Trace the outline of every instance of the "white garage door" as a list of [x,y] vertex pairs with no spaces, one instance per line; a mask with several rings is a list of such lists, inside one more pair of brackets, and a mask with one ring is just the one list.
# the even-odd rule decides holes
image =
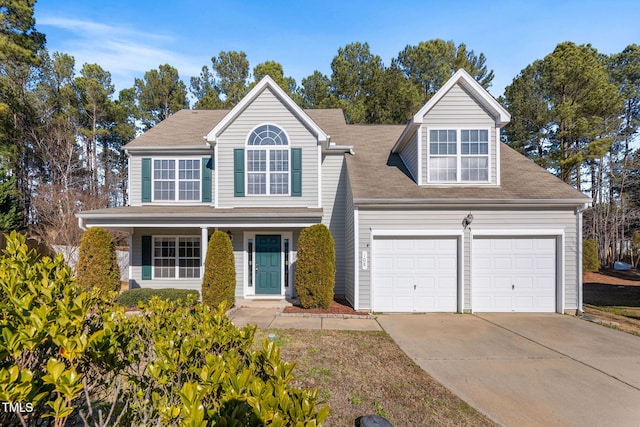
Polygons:
[[374,242],[372,261],[373,298],[372,307],[374,311],[387,312],[455,312],[457,308],[457,283],[458,247],[456,238],[377,237]]
[[502,238],[474,237],[472,252],[472,282],[471,286],[472,308],[474,312],[556,312],[556,239],[552,237],[534,237]]

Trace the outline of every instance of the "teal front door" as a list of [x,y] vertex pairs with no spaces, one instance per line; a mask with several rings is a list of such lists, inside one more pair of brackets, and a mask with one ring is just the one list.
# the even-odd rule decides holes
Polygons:
[[256,294],[268,295],[275,294],[281,294],[281,235],[255,235],[256,243],[255,254],[256,260],[255,265]]

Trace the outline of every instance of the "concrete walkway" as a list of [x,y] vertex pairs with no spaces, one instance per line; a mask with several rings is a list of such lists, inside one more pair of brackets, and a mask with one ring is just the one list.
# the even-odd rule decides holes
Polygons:
[[415,362],[451,391],[498,423],[508,426],[640,426],[640,338],[585,321],[571,316],[528,314],[486,314],[480,315],[426,314],[422,315],[382,315],[377,318],[383,328]]
[[263,303],[248,307],[241,307],[230,313],[229,317],[236,326],[242,327],[248,324],[254,324],[263,329],[273,328],[286,329],[325,329],[344,330],[367,331],[381,331],[382,329],[374,318],[343,318],[312,316],[308,317],[281,315],[281,308],[274,304],[269,308],[268,304]]

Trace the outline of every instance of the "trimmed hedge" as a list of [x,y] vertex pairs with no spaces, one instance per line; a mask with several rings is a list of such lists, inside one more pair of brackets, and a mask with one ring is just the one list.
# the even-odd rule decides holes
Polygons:
[[582,269],[583,273],[590,272],[594,272],[600,270],[600,265],[597,248],[597,244],[596,240],[590,239],[584,239],[583,242],[582,265]]
[[202,302],[211,307],[216,307],[225,302],[229,308],[235,304],[235,294],[236,280],[235,263],[232,244],[230,238],[225,232],[218,230],[213,233],[208,244],[204,275],[202,283]]
[[105,229],[98,227],[93,227],[84,232],[80,242],[79,253],[76,276],[78,285],[84,289],[96,289],[104,292],[119,291],[121,286],[120,281],[120,270],[118,265],[114,242],[111,236]]
[[321,223],[303,229],[298,240],[294,285],[302,308],[320,308],[325,309],[329,307],[334,297],[335,275],[335,250],[333,237],[327,227]]
[[163,289],[142,288],[138,289],[125,290],[116,298],[115,302],[126,307],[138,307],[139,303],[147,304],[154,297],[174,301],[181,300],[182,306],[186,306],[189,295],[195,295],[196,298],[199,297],[199,292],[195,290],[179,289],[167,288]]

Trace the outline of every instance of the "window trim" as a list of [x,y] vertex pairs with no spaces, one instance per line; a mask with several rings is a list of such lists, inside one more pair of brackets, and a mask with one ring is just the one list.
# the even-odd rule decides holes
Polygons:
[[[492,183],[492,142],[491,127],[477,126],[454,127],[452,126],[433,126],[426,128],[425,149],[427,154],[425,167],[426,173],[426,179],[428,184],[436,184],[449,185],[453,184],[476,185],[486,185]],[[438,131],[445,130],[450,131],[454,130],[456,133],[456,181],[446,181],[432,180],[429,167],[431,158],[445,157],[445,156],[435,155],[432,156],[430,146],[430,134],[433,129]],[[478,155],[468,154],[462,154],[462,137],[461,133],[465,130],[486,130],[488,136],[487,141],[488,145],[487,150],[487,154]],[[487,158],[487,180],[471,180],[462,180],[462,157],[469,158]],[[446,157],[454,157],[451,155]]]
[[[274,123],[269,122],[267,123],[261,123],[251,129],[246,138],[245,143],[244,157],[245,191],[245,196],[260,197],[282,197],[291,196],[292,188],[292,168],[291,141],[289,136],[284,128]],[[256,174],[257,172],[249,170],[249,151],[265,151],[265,156],[266,170],[258,173],[265,173],[265,193],[252,193],[248,191],[250,186],[249,179],[250,174]],[[287,192],[283,193],[271,193],[271,176],[275,173],[285,173],[285,171],[270,170],[271,162],[271,151],[287,151]],[[251,145],[249,142],[254,132],[261,127],[267,125],[276,128],[283,134],[286,139],[287,145]]]
[[[180,203],[187,204],[197,202],[202,202],[202,181],[203,157],[151,157],[151,203]],[[175,161],[174,172],[174,199],[155,199],[155,184],[157,180],[155,177],[155,173],[156,169],[155,164],[156,160],[163,161],[161,160]],[[180,180],[179,175],[179,167],[180,161],[198,161],[199,167],[197,175],[197,179]],[[183,200],[179,199],[180,191],[180,182],[197,182],[199,197],[194,199]],[[158,180],[161,181],[170,181],[168,180]]]
[[[151,250],[151,280],[169,281],[176,280],[182,281],[185,280],[201,280],[203,276],[202,265],[202,240],[201,236],[193,235],[152,235]],[[156,254],[155,256],[156,242],[161,239],[172,239],[175,244],[175,255],[174,259],[175,263],[174,268],[174,277],[156,277]],[[198,259],[197,268],[197,272],[198,276],[194,277],[180,277],[180,239],[191,239],[199,242],[200,246],[199,251],[200,255]],[[196,259],[194,258],[183,258],[186,259]]]

